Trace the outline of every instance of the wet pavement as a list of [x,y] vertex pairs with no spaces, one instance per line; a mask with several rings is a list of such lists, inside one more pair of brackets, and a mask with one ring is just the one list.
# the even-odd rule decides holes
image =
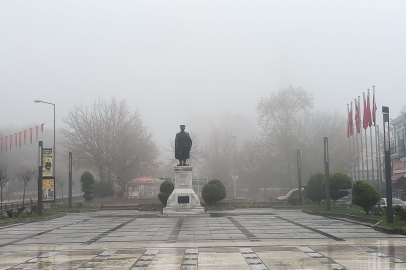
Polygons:
[[268,209],[231,210],[229,216],[217,217],[181,217],[168,218],[158,217],[153,213],[133,211],[104,211],[69,215],[49,221],[0,227],[0,269],[173,269],[368,269],[406,269],[406,237],[401,235],[389,235],[374,230],[370,227],[350,222],[305,214],[299,211],[287,211]]

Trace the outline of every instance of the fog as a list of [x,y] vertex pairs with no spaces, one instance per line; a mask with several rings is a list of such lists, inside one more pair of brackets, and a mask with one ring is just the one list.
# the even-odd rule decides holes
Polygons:
[[45,123],[47,128],[52,128],[52,106],[33,103],[34,98],[56,103],[56,128],[66,127],[63,120],[76,104],[92,105],[97,99],[126,99],[131,108],[139,110],[145,124],[150,128],[161,151],[161,159],[165,159],[165,150],[179,129],[179,124],[186,124],[186,130],[195,132],[203,142],[213,126],[231,127],[233,133],[242,141],[259,133],[256,108],[261,97],[266,97],[288,86],[300,87],[313,94],[316,109],[345,112],[347,104],[375,84],[379,123],[381,119],[380,106],[390,106],[392,118],[396,116],[405,104],[399,101],[403,98],[405,50],[406,2],[359,1],[353,2],[327,1],[106,1],[1,1],[0,6],[0,86],[2,99],[0,127],[14,128],[18,131],[27,125]]

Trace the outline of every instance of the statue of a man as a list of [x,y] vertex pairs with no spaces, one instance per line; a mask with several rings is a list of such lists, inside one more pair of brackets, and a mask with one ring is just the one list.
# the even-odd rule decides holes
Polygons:
[[185,161],[190,158],[190,152],[192,145],[192,141],[190,137],[189,133],[185,132],[185,125],[180,125],[181,132],[180,130],[180,132],[176,134],[175,143],[175,158],[179,160],[179,162],[178,166],[188,166]]

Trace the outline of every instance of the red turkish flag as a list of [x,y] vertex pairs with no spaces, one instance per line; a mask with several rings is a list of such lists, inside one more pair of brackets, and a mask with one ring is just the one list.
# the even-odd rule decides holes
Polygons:
[[26,135],[27,131],[25,129],[24,131],[24,147],[26,144]]
[[371,114],[370,101],[370,97],[369,92],[368,90],[367,99],[367,103],[368,119],[369,117],[368,122],[368,126],[371,127],[372,125],[372,118]]
[[8,136],[5,137],[6,153],[8,149]]
[[13,135],[10,135],[9,138],[10,146],[9,150],[11,151],[12,147]]
[[4,137],[0,138],[0,152],[2,152],[3,146],[3,138]]
[[43,133],[43,128],[44,124],[45,123],[41,124],[41,133]]
[[21,148],[22,134],[22,132],[19,132],[18,136],[19,134],[19,147]]
[[30,137],[30,142],[32,145],[32,132],[33,132],[32,128],[29,129]]
[[35,127],[36,135],[36,141],[38,141],[38,126]]
[[15,133],[14,136],[14,143],[15,141],[14,146],[17,147],[18,147],[17,138],[17,133]]
[[370,126],[369,125],[371,119],[371,115],[369,110],[368,109],[367,104],[365,98],[365,93],[364,95],[364,99],[363,97],[364,102],[364,106],[363,119],[363,128],[366,129]]
[[355,121],[356,129],[357,133],[360,133],[360,120],[359,107],[356,101],[355,103],[355,112],[356,110],[355,117]]

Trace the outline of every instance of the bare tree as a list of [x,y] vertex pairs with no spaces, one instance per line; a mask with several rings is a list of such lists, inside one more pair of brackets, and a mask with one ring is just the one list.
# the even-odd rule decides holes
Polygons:
[[0,205],[2,208],[3,196],[3,188],[9,181],[9,179],[7,175],[7,165],[0,165]]
[[233,138],[231,132],[226,128],[222,129],[218,128],[212,128],[211,134],[209,135],[208,140],[203,149],[202,154],[203,163],[202,166],[202,171],[206,172],[207,176],[211,179],[217,179],[223,182],[228,192],[232,190],[231,182],[232,184],[233,160],[233,153],[234,149],[233,144]]
[[280,156],[284,157],[286,164],[286,170],[288,177],[288,182],[289,188],[292,188],[292,184],[291,169],[294,162],[295,150],[298,135],[297,130],[298,118],[299,116],[313,107],[313,98],[312,94],[307,92],[301,88],[294,88],[291,86],[275,94],[271,94],[270,98],[262,98],[257,107],[259,115],[258,121],[261,128],[269,143],[274,147],[274,151],[278,152]]
[[346,116],[338,112],[312,111],[304,114],[298,118],[299,120],[297,127],[298,133],[298,149],[301,149],[302,159],[302,170],[305,176],[311,173],[320,172],[324,171],[324,163],[322,162],[324,154],[323,149],[323,137],[329,137],[330,171],[349,172],[349,152],[348,145]]
[[263,187],[263,198],[266,202],[268,195],[267,189],[270,187],[275,187],[275,184],[282,184],[278,182],[282,179],[281,174],[284,168],[283,166],[285,162],[278,157],[264,138],[253,138],[253,139],[245,141],[238,154],[238,165],[239,183],[251,191],[252,199],[256,201],[259,195],[258,191]]
[[144,175],[150,174],[158,167],[158,163],[154,160],[158,157],[158,149],[148,129],[143,123],[137,110],[135,111],[130,110],[125,100],[118,102],[114,98],[107,102],[99,100],[93,104],[90,108],[81,105],[75,107],[64,121],[68,126],[68,128],[60,130],[65,137],[62,144],[71,151],[75,152],[74,158],[78,168],[88,169],[97,172],[98,176],[101,181],[109,181],[120,178],[124,181]]
[[23,168],[22,170],[18,172],[14,172],[15,176],[21,181],[23,182],[23,207],[24,205],[25,199],[25,195],[26,187],[31,180],[37,175],[36,171],[27,168]]

